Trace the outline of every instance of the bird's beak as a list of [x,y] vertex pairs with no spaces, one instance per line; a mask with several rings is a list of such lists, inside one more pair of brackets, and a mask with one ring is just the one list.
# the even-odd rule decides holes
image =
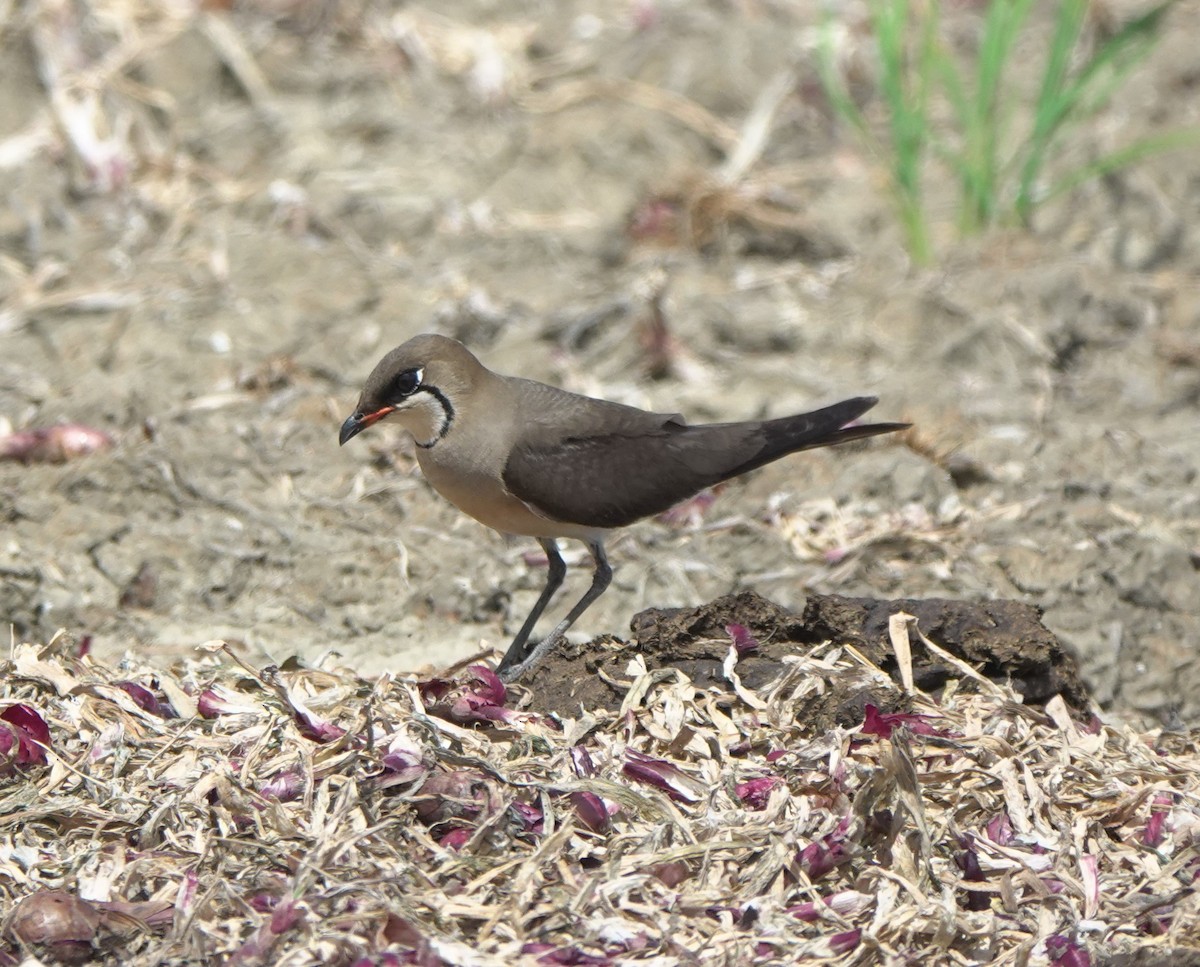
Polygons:
[[371,413],[355,412],[342,424],[339,435],[339,445],[343,445],[348,441],[365,429],[394,411],[395,407],[391,406],[385,406]]

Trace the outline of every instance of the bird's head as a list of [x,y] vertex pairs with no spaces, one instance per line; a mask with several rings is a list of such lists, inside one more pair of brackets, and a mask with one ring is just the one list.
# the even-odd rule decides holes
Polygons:
[[412,338],[383,357],[368,377],[354,411],[341,426],[338,443],[344,444],[369,426],[387,417],[393,417],[411,433],[419,447],[432,448],[451,430],[456,414],[454,400],[463,397],[483,370],[482,364],[460,343],[450,338],[432,334],[424,334]]

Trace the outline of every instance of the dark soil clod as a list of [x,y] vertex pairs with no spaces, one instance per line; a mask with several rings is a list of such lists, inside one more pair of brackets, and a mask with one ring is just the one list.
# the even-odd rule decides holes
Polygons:
[[[919,630],[934,643],[997,682],[1010,682],[1030,704],[1042,704],[1059,694],[1076,709],[1086,708],[1090,698],[1074,658],[1042,623],[1040,612],[1033,606],[1009,600],[973,602],[938,599],[883,600],[825,595],[811,595],[802,613],[786,610],[752,591],[742,591],[694,608],[644,610],[631,622],[634,644],[606,636],[588,643],[568,646],[551,655],[529,678],[534,709],[574,716],[581,707],[617,709],[624,698],[625,665],[634,652],[641,652],[649,669],[676,667],[701,688],[726,684],[722,669],[731,644],[727,626],[740,623],[761,643],[758,650],[741,658],[736,668],[744,685],[757,690],[766,686],[784,670],[783,658],[828,642],[850,644],[899,683],[898,667],[888,635],[889,617],[903,611],[916,617]],[[856,725],[867,702],[889,711],[903,706],[902,696],[881,690],[864,691],[859,682],[853,694],[838,694],[836,687],[816,720],[830,724]],[[937,693],[949,680],[963,677],[960,670],[926,648],[913,637],[913,681],[922,691]]]

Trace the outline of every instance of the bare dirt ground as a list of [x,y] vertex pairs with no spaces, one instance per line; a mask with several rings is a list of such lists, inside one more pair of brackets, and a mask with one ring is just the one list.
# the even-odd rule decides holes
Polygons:
[[[702,420],[780,415],[865,391],[881,396],[878,417],[916,422],[916,447],[888,441],[792,457],[724,488],[702,515],[642,523],[611,543],[615,585],[576,630],[623,635],[641,608],[690,605],[745,588],[797,609],[811,591],[880,597],[1013,598],[1044,608],[1046,625],[1078,653],[1085,678],[1105,707],[1170,722],[1200,722],[1200,496],[1195,475],[1200,458],[1200,155],[1181,151],[1084,188],[1040,211],[1036,226],[958,244],[948,199],[932,186],[944,258],[935,270],[916,271],[904,255],[879,168],[830,117],[811,66],[817,3],[512,3],[239,5],[230,12],[151,3],[0,6],[0,421],[15,429],[77,420],[114,433],[114,450],[58,465],[0,462],[0,619],[20,640],[90,634],[96,655],[178,655],[213,637],[242,642],[251,661],[336,652],[362,674],[450,661],[508,642],[545,578],[533,544],[506,540],[458,514],[425,485],[398,433],[380,428],[339,451],[336,432],[378,356],[411,335],[432,329],[465,339],[492,368]],[[1076,141],[1076,163],[1144,134],[1198,123],[1200,3],[1178,7],[1163,45]],[[788,70],[795,75],[761,155],[716,200],[763,198],[787,218],[717,220],[700,247],[669,243],[670,197],[697,196],[720,176],[763,92]],[[86,77],[78,110],[52,101],[53,77]],[[99,135],[87,165],[63,118],[84,116]],[[659,305],[669,351],[652,321]],[[581,593],[582,567],[565,593]]]

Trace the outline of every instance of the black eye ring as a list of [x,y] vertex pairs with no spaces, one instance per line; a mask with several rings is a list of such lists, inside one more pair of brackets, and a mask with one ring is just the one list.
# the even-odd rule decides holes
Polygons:
[[397,398],[401,399],[409,397],[420,387],[423,374],[422,368],[413,368],[402,372],[396,376],[393,382],[393,390]]

